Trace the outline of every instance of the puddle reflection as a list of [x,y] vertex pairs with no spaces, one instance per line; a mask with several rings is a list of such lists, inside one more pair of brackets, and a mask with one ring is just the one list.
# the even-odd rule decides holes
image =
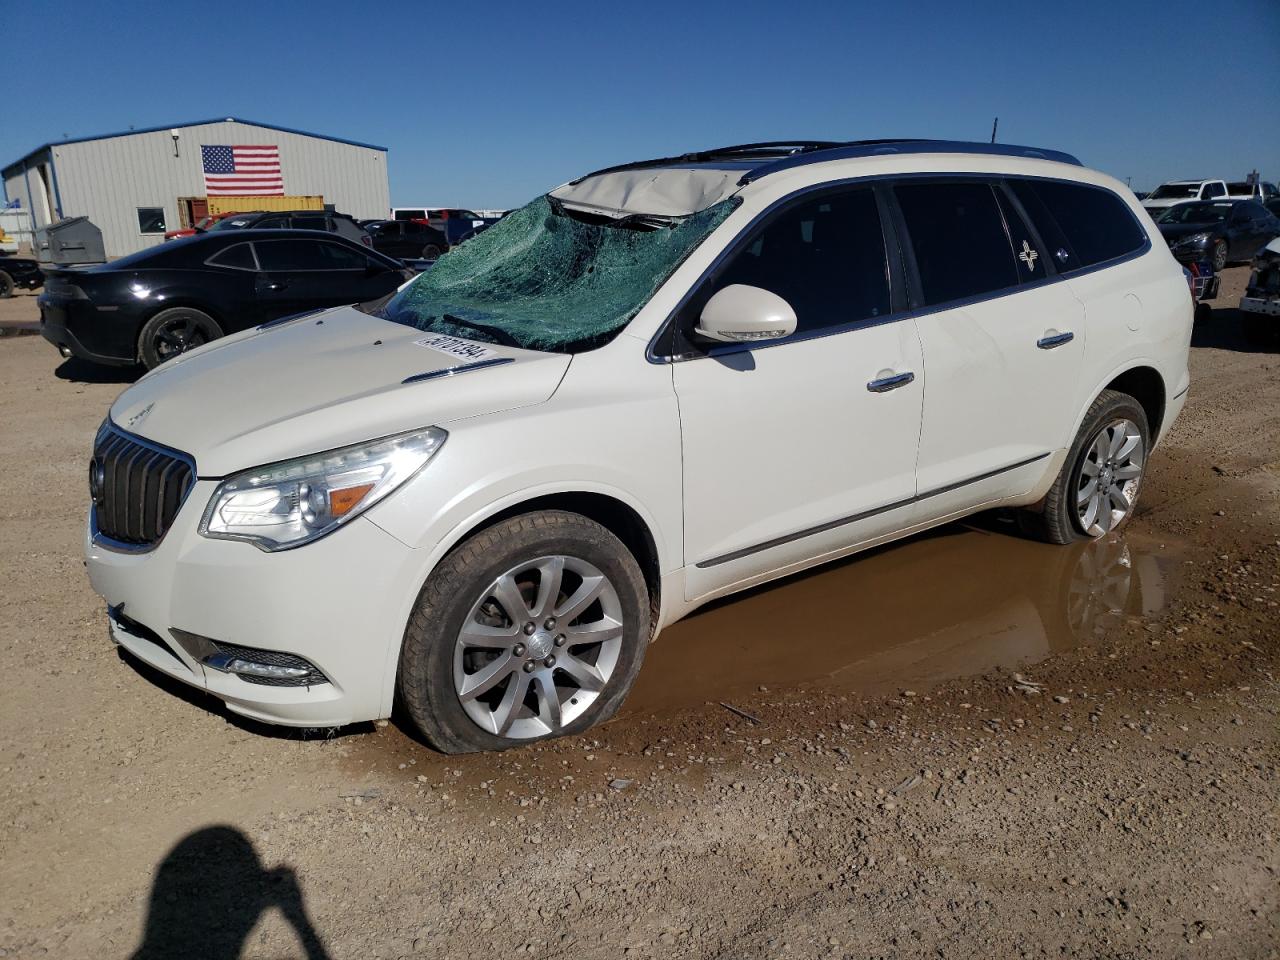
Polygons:
[[1164,608],[1173,562],[1167,545],[1131,534],[1063,548],[1032,542],[994,530],[970,526],[953,526],[718,603],[667,629],[651,650],[623,714],[631,715],[703,703],[766,685],[772,689],[802,684],[872,693],[905,687],[922,689],[951,678],[979,674],[996,667],[1023,668],[1083,641],[1101,638],[1128,616],[1151,616]]

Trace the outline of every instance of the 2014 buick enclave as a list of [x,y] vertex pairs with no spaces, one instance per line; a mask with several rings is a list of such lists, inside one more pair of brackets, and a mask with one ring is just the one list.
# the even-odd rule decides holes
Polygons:
[[508,216],[388,298],[243,332],[180,357],[145,377],[116,400],[95,444],[86,548],[90,581],[107,602],[113,638],[158,669],[221,697],[233,711],[277,723],[319,727],[388,716],[397,697],[429,740],[446,752],[502,748],[585,729],[619,707],[656,633],[709,600],[985,509],[1017,507],[1026,530],[1055,543],[1104,536],[1131,517],[1152,450],[1179,413],[1187,394],[1192,305],[1183,272],[1125,185],[1052,151],[989,144],[886,141],[747,145],[612,168],[563,185]]

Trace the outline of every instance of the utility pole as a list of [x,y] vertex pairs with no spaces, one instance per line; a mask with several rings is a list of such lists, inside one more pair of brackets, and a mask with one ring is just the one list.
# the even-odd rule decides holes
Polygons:
[[996,135],[998,124],[998,116],[994,118],[990,141],[993,145],[996,141]]

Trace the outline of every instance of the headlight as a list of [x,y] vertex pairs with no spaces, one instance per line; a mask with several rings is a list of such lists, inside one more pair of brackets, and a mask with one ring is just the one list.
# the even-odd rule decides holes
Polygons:
[[1183,238],[1175,242],[1174,246],[1183,247],[1187,247],[1207,245],[1211,238],[1209,233],[1198,233],[1193,235]]
[[299,546],[324,536],[378,502],[422,469],[445,442],[447,431],[433,427],[246,471],[225,479],[214,492],[198,530],[206,537],[249,541],[267,552]]

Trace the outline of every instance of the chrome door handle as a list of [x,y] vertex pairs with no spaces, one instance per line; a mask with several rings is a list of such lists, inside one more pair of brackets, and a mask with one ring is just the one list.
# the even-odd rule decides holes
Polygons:
[[1073,332],[1068,331],[1063,333],[1049,334],[1037,340],[1037,348],[1048,350],[1067,343],[1073,340],[1074,336]]
[[873,380],[866,384],[869,392],[884,393],[908,385],[914,381],[914,372],[905,372],[894,375]]

